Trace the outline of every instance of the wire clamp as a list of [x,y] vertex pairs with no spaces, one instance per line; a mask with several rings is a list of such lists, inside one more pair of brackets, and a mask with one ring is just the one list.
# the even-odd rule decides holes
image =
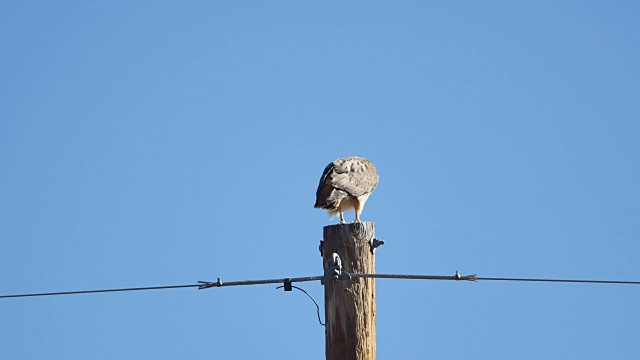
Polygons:
[[213,287],[222,287],[223,284],[221,278],[218,278],[216,283],[212,282],[200,281],[197,282],[200,284],[198,287],[199,290],[205,289]]
[[342,261],[337,253],[333,253],[331,260],[328,261],[327,267],[328,269],[321,281],[322,286],[330,280],[332,280],[335,282],[339,280],[350,280],[352,275],[342,270]]
[[459,281],[463,280],[466,281],[470,281],[477,282],[477,276],[476,274],[470,275],[466,275],[464,276],[460,275],[459,271],[457,269],[456,272],[454,276],[454,280]]

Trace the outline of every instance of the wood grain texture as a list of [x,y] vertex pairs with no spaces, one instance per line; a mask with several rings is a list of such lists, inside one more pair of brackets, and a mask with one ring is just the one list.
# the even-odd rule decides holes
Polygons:
[[[376,320],[375,279],[366,279],[361,278],[348,281],[341,280],[336,282],[330,281],[325,284],[326,360],[374,360],[376,356]],[[374,238],[375,224],[371,222],[340,224],[324,227],[323,258],[324,269],[326,274],[332,253],[337,253],[341,258],[344,271],[351,273],[375,273],[375,259],[370,250],[369,241]]]

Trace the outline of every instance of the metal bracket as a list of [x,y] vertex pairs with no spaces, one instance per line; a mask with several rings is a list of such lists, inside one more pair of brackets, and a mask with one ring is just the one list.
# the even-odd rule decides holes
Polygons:
[[323,257],[323,247],[324,241],[322,240],[320,240],[319,249],[321,257]]
[[284,281],[284,291],[292,291],[292,283],[291,278],[285,278]]
[[375,238],[374,238],[369,241],[370,246],[370,249],[372,254],[375,254],[375,249],[380,246],[385,244],[385,242],[386,241]]

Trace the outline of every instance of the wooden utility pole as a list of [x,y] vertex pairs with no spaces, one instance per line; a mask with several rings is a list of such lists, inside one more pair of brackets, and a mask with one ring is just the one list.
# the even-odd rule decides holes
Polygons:
[[[329,280],[325,284],[326,360],[376,360],[376,320],[375,279],[365,278],[354,278],[350,280]],[[324,227],[324,239],[322,245],[323,262],[325,273],[332,271],[330,267],[333,253],[337,253],[342,263],[342,270],[351,273],[364,273],[371,274],[375,273],[375,260],[370,241],[374,240],[374,233],[375,227],[373,222],[341,224]]]

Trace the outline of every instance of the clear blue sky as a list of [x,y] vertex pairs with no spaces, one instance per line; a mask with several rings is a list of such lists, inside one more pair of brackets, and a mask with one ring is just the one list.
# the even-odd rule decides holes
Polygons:
[[[377,272],[450,275],[456,272],[488,276],[640,280],[640,6],[634,1],[458,2],[234,2],[3,2],[0,6],[0,172],[0,294],[184,284],[205,280],[238,280],[320,275],[322,267],[318,246],[323,226],[336,221],[313,207],[316,185],[326,163],[349,154],[367,157],[375,163],[382,178],[362,217],[376,222],[377,236],[388,242],[377,254]],[[300,292],[286,293],[266,285],[202,290],[190,289],[0,300],[0,357],[4,359],[324,359],[324,329],[317,324],[314,305]],[[640,357],[640,286],[477,282],[473,283],[377,280],[378,359],[631,359]],[[300,285],[321,301],[324,288],[317,282]]]

